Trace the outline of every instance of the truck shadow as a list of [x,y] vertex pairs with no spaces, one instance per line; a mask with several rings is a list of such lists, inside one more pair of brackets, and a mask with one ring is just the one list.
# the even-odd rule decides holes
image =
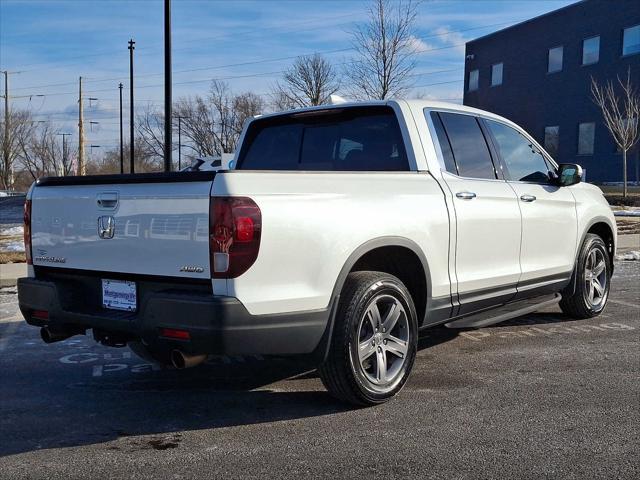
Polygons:
[[[13,323],[0,324],[0,343],[5,342],[0,352],[1,402],[0,457],[42,449],[74,447],[105,443],[105,448],[117,450],[148,448],[161,449],[179,447],[181,432],[286,421],[340,414],[355,409],[335,400],[325,392],[312,363],[290,358],[232,357],[214,357],[199,367],[180,371],[155,369],[133,355],[123,355],[123,351],[104,348],[83,337],[76,337],[75,343],[42,344],[35,329]],[[425,350],[455,339],[460,331],[442,327],[428,330],[421,335],[418,348]],[[549,323],[552,314],[528,315],[528,321]],[[63,362],[70,354],[81,360],[76,364]],[[565,321],[556,314],[556,321]]]

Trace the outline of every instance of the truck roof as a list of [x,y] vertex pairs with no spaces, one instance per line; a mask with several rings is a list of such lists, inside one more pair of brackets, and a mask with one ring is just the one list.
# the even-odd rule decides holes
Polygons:
[[314,106],[295,109],[255,116],[255,119],[269,118],[284,115],[296,114],[305,112],[322,111],[330,109],[338,109],[352,107],[392,105],[401,105],[402,103],[411,108],[423,109],[427,108],[432,109],[441,109],[458,112],[473,114],[495,119],[513,125],[513,122],[505,118],[487,111],[454,103],[419,99],[391,99],[387,100],[376,100],[358,101],[335,104]]

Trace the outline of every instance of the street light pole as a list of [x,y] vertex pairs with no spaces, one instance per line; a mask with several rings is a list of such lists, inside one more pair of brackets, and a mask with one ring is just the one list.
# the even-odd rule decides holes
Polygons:
[[164,172],[170,172],[172,168],[172,82],[171,49],[171,0],[164,0],[164,47],[165,51],[164,66],[165,86],[164,84],[165,100],[165,108],[164,161]]
[[9,190],[13,188],[13,171],[11,163],[10,165],[9,152],[9,136],[10,126],[9,103],[9,71],[4,71],[5,88],[4,103],[4,122],[3,157],[3,166],[7,175],[7,183],[4,187]]
[[124,172],[124,166],[123,143],[123,123],[122,94],[123,84],[119,82],[119,98],[120,116],[119,114],[120,128],[120,173],[123,174]]
[[178,115],[178,138],[179,142],[178,147],[178,171],[182,170],[181,169],[181,121],[182,117]]
[[67,158],[66,137],[71,135],[71,133],[60,133],[56,135],[58,135],[62,136],[63,141],[62,150],[62,172],[58,172],[59,176],[65,176],[66,174]]
[[135,173],[134,156],[134,88],[133,65],[133,52],[135,48],[135,42],[131,38],[128,43],[128,48],[130,52],[130,173]]

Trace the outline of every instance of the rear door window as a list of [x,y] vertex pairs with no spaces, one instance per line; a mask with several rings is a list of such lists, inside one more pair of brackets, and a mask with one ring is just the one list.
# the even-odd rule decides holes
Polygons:
[[473,116],[468,115],[440,112],[439,115],[447,135],[458,171],[458,175],[469,178],[496,179],[496,172],[486,140],[477,119]]
[[443,125],[439,115],[437,112],[431,112],[431,118],[433,123],[440,148],[443,158],[444,166],[447,171],[457,175],[459,174],[453,155],[450,143]]
[[396,115],[390,107],[364,107],[323,110],[255,120],[250,126],[238,158],[238,169],[251,170],[359,171],[409,171],[407,155]]

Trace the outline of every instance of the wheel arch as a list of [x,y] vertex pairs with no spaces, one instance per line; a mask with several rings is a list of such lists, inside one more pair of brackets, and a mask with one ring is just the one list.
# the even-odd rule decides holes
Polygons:
[[615,226],[612,226],[610,218],[599,216],[591,219],[581,233],[577,247],[574,263],[574,267],[570,283],[567,288],[572,292],[575,292],[577,275],[578,259],[581,248],[588,234],[596,234],[602,238],[606,245],[610,255],[610,268],[613,275],[614,263],[614,257],[616,249],[615,240],[616,242]]
[[[424,324],[431,306],[432,299],[431,288],[431,278],[429,264],[425,254],[417,243],[405,237],[393,236],[386,236],[372,239],[358,246],[349,256],[344,263],[336,280],[331,297],[331,311],[326,331],[322,342],[321,357],[324,361],[328,352],[341,291],[349,274],[354,271],[371,270],[383,271],[396,276],[404,282],[412,296],[416,309],[419,327]],[[400,267],[409,266],[406,272]]]
[[606,219],[602,218],[603,219],[596,219],[591,222],[582,236],[580,244],[581,246],[586,235],[591,233],[600,236],[604,241],[610,256],[611,267],[613,270],[613,263],[615,252],[615,240],[614,227],[612,227]]

